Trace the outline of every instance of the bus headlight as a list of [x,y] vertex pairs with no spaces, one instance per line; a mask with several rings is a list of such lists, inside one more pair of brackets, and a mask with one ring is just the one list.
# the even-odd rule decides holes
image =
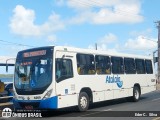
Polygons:
[[52,93],[52,90],[54,89],[52,89],[48,91],[43,98],[44,101],[46,99],[49,98]]

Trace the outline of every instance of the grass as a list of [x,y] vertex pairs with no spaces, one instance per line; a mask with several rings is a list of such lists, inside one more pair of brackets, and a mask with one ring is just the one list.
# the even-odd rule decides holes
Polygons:
[[13,76],[13,74],[0,74],[0,78],[12,78]]

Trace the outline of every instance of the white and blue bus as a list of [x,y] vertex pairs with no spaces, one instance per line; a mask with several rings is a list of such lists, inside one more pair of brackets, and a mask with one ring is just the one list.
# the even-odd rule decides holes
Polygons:
[[14,77],[14,107],[17,109],[21,108],[30,109],[56,109],[68,107],[73,106],[78,106],[79,111],[86,111],[91,103],[121,98],[128,97],[132,98],[133,101],[137,101],[140,99],[140,95],[156,90],[156,80],[153,67],[153,58],[150,56],[144,56],[134,55],[115,53],[108,52],[95,50],[74,48],[70,47],[56,46],[51,46],[47,47],[35,48],[18,52],[16,59]]

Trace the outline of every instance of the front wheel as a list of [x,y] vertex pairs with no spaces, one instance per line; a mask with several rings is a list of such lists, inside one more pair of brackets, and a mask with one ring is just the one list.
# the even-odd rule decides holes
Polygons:
[[87,110],[89,106],[89,98],[87,93],[85,92],[81,92],[79,95],[78,103],[78,107],[79,111],[87,111]]
[[140,90],[136,85],[133,90],[133,101],[135,102],[139,101],[140,97]]

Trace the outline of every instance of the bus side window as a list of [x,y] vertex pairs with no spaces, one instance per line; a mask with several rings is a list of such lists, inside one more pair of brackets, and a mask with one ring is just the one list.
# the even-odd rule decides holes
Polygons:
[[135,59],[136,66],[137,74],[145,74],[145,67],[144,60],[142,59]]
[[96,64],[96,70],[97,74],[110,74],[111,72],[110,68],[111,70],[110,66],[111,68],[110,64],[111,66],[110,61],[110,60],[109,56],[105,56],[97,55],[95,56]]
[[82,75],[95,74],[95,67],[94,56],[90,54],[80,54],[78,53],[76,57],[77,57],[77,71],[79,75]]
[[112,73],[115,74],[124,74],[124,69],[123,58],[121,57],[113,57],[112,55],[111,59],[112,65]]
[[56,61],[56,74],[55,72],[56,76],[56,80],[57,82],[61,82],[63,80],[68,79],[73,77],[73,73],[72,60],[68,59],[57,58]]
[[146,72],[148,74],[153,74],[153,71],[152,64],[151,60],[145,60]]
[[136,73],[135,64],[134,58],[124,58],[125,69],[125,73],[128,74],[135,74]]

